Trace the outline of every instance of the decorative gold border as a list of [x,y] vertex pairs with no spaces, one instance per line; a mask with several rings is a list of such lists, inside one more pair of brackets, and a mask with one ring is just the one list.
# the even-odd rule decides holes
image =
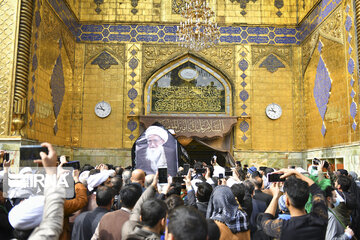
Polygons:
[[18,40],[16,61],[15,80],[14,91],[13,110],[14,118],[12,121],[14,131],[14,135],[23,135],[20,131],[24,124],[22,117],[26,112],[26,104],[28,83],[29,67],[30,48],[33,14],[34,0],[21,0]]

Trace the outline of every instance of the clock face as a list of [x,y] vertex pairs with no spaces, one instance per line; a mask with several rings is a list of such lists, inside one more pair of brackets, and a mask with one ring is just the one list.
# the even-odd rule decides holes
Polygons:
[[111,112],[111,108],[110,104],[104,101],[97,103],[95,107],[95,113],[98,117],[103,118],[108,117]]
[[279,118],[282,114],[282,110],[280,106],[280,105],[273,103],[271,104],[270,104],[266,107],[266,111],[265,111],[267,116],[271,119],[275,120]]

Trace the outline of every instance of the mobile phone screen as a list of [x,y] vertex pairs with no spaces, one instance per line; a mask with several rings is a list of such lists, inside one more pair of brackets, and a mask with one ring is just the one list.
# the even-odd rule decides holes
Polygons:
[[223,173],[219,173],[219,179],[223,179],[224,177]]
[[20,147],[20,160],[32,160],[41,159],[40,154],[40,152],[44,152],[44,153],[48,154],[48,149],[39,145],[26,145]]
[[3,157],[3,161],[8,161],[10,157],[8,156],[11,154],[7,153],[4,153]]
[[73,167],[71,168],[75,169],[79,170],[80,168],[80,162],[78,161],[71,161],[73,162],[68,162],[63,164],[63,167]]
[[167,183],[167,168],[158,168],[159,178],[159,183]]
[[225,176],[232,176],[232,171],[225,171]]
[[282,174],[277,174],[272,173],[267,175],[268,177],[268,182],[284,182],[285,180],[285,178],[280,178],[280,176],[284,175]]

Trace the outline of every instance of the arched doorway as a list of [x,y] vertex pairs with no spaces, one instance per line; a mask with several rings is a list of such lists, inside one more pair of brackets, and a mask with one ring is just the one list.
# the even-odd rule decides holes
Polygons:
[[221,72],[202,60],[192,55],[188,54],[171,62],[154,73],[145,84],[144,91],[144,116],[140,116],[140,121],[147,127],[155,122],[159,122],[168,129],[173,129],[180,143],[182,143],[192,159],[205,161],[215,153],[220,152],[230,154],[232,144],[231,137],[232,127],[237,121],[237,117],[232,116],[233,112],[232,107],[232,86],[227,78]]

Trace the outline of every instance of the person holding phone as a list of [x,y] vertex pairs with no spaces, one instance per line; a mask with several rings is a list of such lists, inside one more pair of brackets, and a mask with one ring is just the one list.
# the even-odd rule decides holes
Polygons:
[[[325,239],[326,230],[328,219],[327,206],[324,195],[320,188],[309,178],[301,174],[297,171],[293,169],[283,169],[275,173],[284,174],[280,177],[286,179],[284,186],[285,198],[285,203],[290,212],[291,217],[289,220],[279,219],[275,219],[275,215],[277,208],[278,200],[282,194],[280,190],[281,184],[280,182],[276,182],[271,185],[270,190],[273,196],[269,206],[263,214],[258,218],[264,231],[268,236],[281,239],[304,240],[302,239],[311,240]],[[312,203],[313,207],[311,212],[308,215],[305,210],[305,205],[309,197],[310,192],[312,195]]]

